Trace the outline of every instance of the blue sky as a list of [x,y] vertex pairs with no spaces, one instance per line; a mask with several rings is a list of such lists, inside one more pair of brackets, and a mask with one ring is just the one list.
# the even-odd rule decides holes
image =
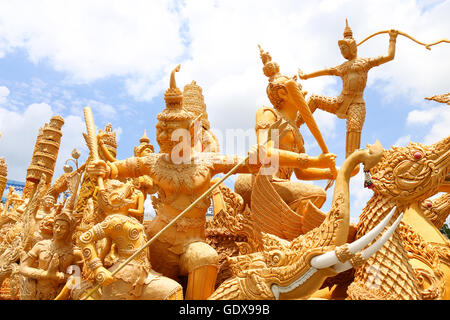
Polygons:
[[[180,88],[194,80],[202,87],[211,126],[225,135],[227,129],[253,130],[255,112],[261,105],[270,105],[265,93],[267,79],[263,74],[257,43],[270,53],[285,75],[294,75],[299,67],[306,73],[344,62],[339,52],[336,40],[341,39],[347,17],[357,41],[376,31],[393,28],[406,32],[424,42],[432,42],[442,38],[450,38],[450,1],[316,1],[279,1],[275,7],[272,1],[205,1],[192,2],[122,1],[69,2],[45,1],[39,2],[3,1],[0,5],[0,132],[0,156],[4,156],[9,165],[10,179],[24,180],[38,128],[56,114],[63,116],[66,122],[56,173],[62,173],[62,164],[75,146],[83,151],[83,160],[88,152],[81,135],[85,130],[81,109],[87,105],[92,107],[97,128],[103,128],[109,121],[117,131],[119,139],[118,158],[123,159],[133,155],[133,149],[145,129],[156,149],[155,134],[156,115],[164,108],[163,92],[168,87],[170,70],[180,63],[182,68],[176,77]],[[450,116],[448,106],[424,100],[424,97],[448,92],[450,87],[450,44],[437,45],[430,51],[399,35],[395,60],[370,71],[365,96],[367,112],[361,145],[379,140],[386,149],[394,145],[405,145],[410,141],[430,143],[450,134]],[[337,166],[343,162],[345,143],[345,121],[319,110],[315,116],[330,151],[338,155]],[[334,96],[340,93],[341,81],[335,77],[323,77],[300,82],[308,92]],[[388,35],[379,35],[359,47],[359,56],[370,57],[387,53]],[[371,193],[363,189],[361,175],[352,180],[352,217],[357,217]],[[321,151],[306,129],[302,128],[308,154],[318,155]],[[244,154],[252,139],[242,147],[223,152]]]

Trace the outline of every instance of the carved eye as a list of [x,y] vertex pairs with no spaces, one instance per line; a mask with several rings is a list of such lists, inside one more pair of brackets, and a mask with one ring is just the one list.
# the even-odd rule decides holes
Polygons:
[[423,157],[422,153],[418,151],[416,151],[413,155],[415,159],[419,160],[420,159]]
[[270,253],[270,260],[268,263],[268,265],[273,266],[279,265],[283,260],[284,259],[284,255],[282,251],[278,250],[274,250],[274,251]]

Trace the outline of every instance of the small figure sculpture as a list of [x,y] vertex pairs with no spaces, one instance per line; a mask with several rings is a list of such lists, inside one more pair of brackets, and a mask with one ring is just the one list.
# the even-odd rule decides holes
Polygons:
[[[157,188],[153,184],[152,179],[148,175],[144,175],[134,179],[136,184],[138,185],[138,188],[142,194],[142,203],[140,207],[138,207],[142,209],[142,216],[144,208],[143,205],[146,198],[148,194],[152,194],[155,193]],[[134,157],[144,157],[149,154],[154,152],[154,148],[146,134],[145,130],[143,135],[140,139],[140,144],[134,148]],[[142,219],[137,218],[141,221]]]
[[[35,217],[35,221],[33,227],[31,231],[33,234],[33,241],[32,245],[34,245],[38,242],[42,240],[51,238],[47,232],[41,232],[45,227],[44,225],[50,217],[55,215],[55,198],[50,195],[46,195],[41,201],[41,206],[37,211]],[[42,226],[41,223],[45,223]]]
[[[336,114],[340,118],[347,119],[346,148],[346,157],[360,147],[361,133],[365,119],[366,110],[363,95],[367,80],[367,75],[369,70],[374,67],[394,59],[396,40],[398,34],[398,30],[390,30],[389,33],[390,38],[388,52],[387,56],[380,56],[376,58],[361,58],[357,56],[357,44],[353,37],[353,33],[346,19],[346,26],[344,32],[344,39],[338,41],[339,48],[343,57],[348,60],[339,66],[305,74],[299,69],[299,77],[304,80],[320,76],[331,75],[342,77],[343,87],[341,94],[337,98],[332,98],[314,94],[307,101],[309,107],[312,113],[318,108],[328,112]],[[357,170],[356,171],[352,174],[356,174]]]
[[26,255],[21,262],[19,272],[25,277],[36,280],[36,291],[34,297],[29,297],[38,300],[49,300],[55,298],[66,282],[69,276],[66,272],[68,267],[72,265],[82,266],[82,258],[81,251],[72,244],[71,238],[72,234],[73,222],[66,210],[55,217],[53,229],[53,239],[39,241]]
[[[95,142],[97,143],[98,153],[100,158],[106,161],[116,161],[117,144],[116,133],[113,129],[111,124],[108,123],[104,130],[99,130],[95,137]],[[96,181],[93,181],[88,174],[84,174],[81,184],[79,197],[78,197],[74,214],[77,226],[82,223],[83,216],[87,203],[88,199],[94,196],[96,185]],[[92,160],[91,155],[86,161],[85,165],[89,164]],[[80,169],[83,167],[81,165]]]
[[[138,299],[147,300],[151,299],[162,300],[180,300],[183,296],[182,287],[176,282],[153,271],[148,256],[148,250],[143,251],[113,277],[111,276],[111,272],[118,268],[120,264],[137,251],[146,241],[143,225],[136,219],[130,216],[130,212],[135,209],[137,202],[134,196],[134,188],[131,181],[124,183],[117,180],[106,180],[104,189],[99,189],[99,209],[106,214],[105,220],[84,233],[80,236],[80,243],[85,260],[89,268],[94,272],[95,280],[103,285],[101,300],[125,300]],[[112,244],[116,245],[118,253],[118,260],[109,270],[104,267],[101,256],[96,247],[96,241],[107,238],[108,248],[103,250],[108,251]]]

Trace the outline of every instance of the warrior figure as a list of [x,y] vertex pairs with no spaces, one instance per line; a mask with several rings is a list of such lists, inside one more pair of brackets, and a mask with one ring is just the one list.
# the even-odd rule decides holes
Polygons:
[[[133,157],[125,160],[107,163],[100,160],[87,167],[87,171],[94,176],[102,176],[106,179],[116,179],[148,175],[159,189],[158,196],[157,214],[148,227],[148,236],[152,237],[165,227],[179,214],[210,187],[211,180],[214,175],[227,172],[243,159],[236,156],[226,156],[195,149],[192,130],[195,117],[191,112],[186,112],[182,107],[183,96],[181,90],[176,87],[174,73],[179,70],[179,66],[172,72],[170,87],[165,93],[166,107],[157,117],[157,139],[160,149],[159,154],[151,153],[143,157]],[[212,247],[205,243],[206,212],[211,203],[208,197],[190,209],[185,215],[159,235],[150,246],[151,263],[154,269],[164,275],[176,280],[181,276],[188,276],[186,299],[205,299],[213,292],[217,275],[218,257],[217,253]],[[190,137],[183,137],[181,142],[175,141],[174,136],[178,133],[190,135]],[[250,172],[248,166],[244,165],[236,172]]]
[[[366,110],[363,95],[367,80],[368,71],[372,68],[390,61],[394,59],[395,53],[396,39],[398,34],[398,30],[390,30],[389,33],[390,38],[389,42],[388,55],[372,58],[361,58],[357,56],[357,44],[353,37],[353,33],[346,19],[346,26],[344,32],[344,39],[337,41],[343,58],[349,60],[338,66],[306,74],[299,70],[299,77],[304,80],[320,76],[331,75],[342,77],[343,87],[341,94],[337,97],[333,98],[314,94],[309,98],[307,103],[312,113],[318,108],[325,111],[336,114],[340,119],[347,119],[346,148],[346,157],[348,157],[352,152],[360,147],[361,133],[365,119]],[[355,170],[353,174],[357,174]]]

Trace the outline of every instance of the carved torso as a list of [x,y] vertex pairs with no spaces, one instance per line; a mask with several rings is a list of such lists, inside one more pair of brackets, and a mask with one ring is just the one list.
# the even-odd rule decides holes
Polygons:
[[[100,225],[105,232],[105,236],[110,237],[117,247],[119,256],[121,258],[127,258],[143,245],[145,244],[146,240],[143,226],[137,219],[121,214],[113,214],[106,217],[104,221]],[[145,255],[140,259],[146,260]]]
[[[56,248],[52,240],[48,239],[49,240],[43,240],[37,243],[28,253],[29,256],[35,259],[35,265],[30,266],[42,270],[48,270],[50,262],[55,254],[57,254],[59,258],[58,271],[61,272],[66,273],[68,267],[78,262],[77,257],[75,253],[76,247],[70,244],[63,248]],[[42,279],[37,282],[37,287],[36,298],[39,300],[44,300],[53,299],[58,293],[64,283],[59,283],[56,281],[48,279]]]
[[[301,153],[305,152],[304,145],[304,141],[295,122],[291,120],[286,117],[280,112],[275,109],[267,107],[263,107],[263,111],[272,113],[275,117],[277,122],[280,118],[283,122],[287,122],[287,127],[283,130],[287,131],[279,134],[281,135],[284,134],[280,139],[278,149]],[[285,179],[289,180],[293,172],[293,168],[280,167],[274,175],[275,178]],[[258,137],[258,130],[262,129],[266,129],[272,124],[268,122],[260,121],[256,124],[255,128]]]
[[367,75],[371,65],[370,66],[371,59],[367,58],[357,58],[352,60],[344,62],[344,63],[337,67],[336,66],[337,75],[342,78],[343,84],[342,94],[347,95],[351,95],[357,98],[362,98],[363,92],[366,86],[367,79]]

